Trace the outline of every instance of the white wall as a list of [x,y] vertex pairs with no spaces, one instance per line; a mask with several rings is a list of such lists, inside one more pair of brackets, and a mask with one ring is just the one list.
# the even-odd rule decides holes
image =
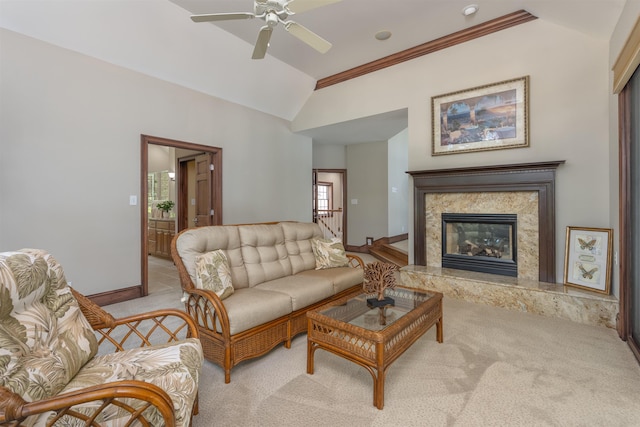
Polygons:
[[[347,145],[348,185],[347,191],[348,215],[348,245],[359,246],[366,244],[366,237],[377,239],[388,236],[388,219],[387,190],[388,184],[387,141]],[[352,203],[353,199],[357,200],[357,204]]]
[[7,30],[0,30],[0,198],[0,251],[32,247],[47,249],[62,263],[68,279],[83,293],[92,294],[140,284],[140,206],[129,206],[129,195],[140,195],[140,135],[145,134],[223,148],[223,219],[225,223],[283,220],[311,221],[311,191],[310,178],[312,150],[310,138],[292,134],[287,121],[29,38]]
[[346,147],[342,145],[323,144],[313,143],[313,168],[318,169],[347,169],[346,158]]
[[[556,281],[563,281],[565,231],[567,226],[610,227],[612,223],[609,205],[610,173],[609,148],[609,70],[608,41],[595,39],[542,20],[533,21],[314,92],[292,124],[294,130],[303,130],[408,107],[408,165],[410,170],[519,163],[555,160],[566,160],[566,164],[559,168],[557,178]],[[438,95],[519,77],[530,75],[530,147],[514,149],[431,157],[431,97]],[[412,260],[413,217],[409,220],[410,256]],[[410,204],[408,214],[412,216],[413,208]],[[413,194],[407,194],[411,204]]]
[[388,140],[388,231],[387,236],[392,237],[407,233],[408,227],[408,222],[410,214],[408,210],[409,202],[409,195],[412,190],[409,186],[409,175],[406,173],[408,169],[408,128]]

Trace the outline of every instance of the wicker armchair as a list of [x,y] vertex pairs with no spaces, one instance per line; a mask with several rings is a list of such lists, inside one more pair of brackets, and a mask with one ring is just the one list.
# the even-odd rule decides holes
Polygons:
[[197,328],[191,318],[179,310],[162,310],[116,319],[67,285],[61,266],[48,253],[38,250],[26,249],[21,251],[0,253],[0,426],[123,426],[127,425],[154,426],[189,426],[193,415],[197,413],[197,398],[199,374],[203,359]]

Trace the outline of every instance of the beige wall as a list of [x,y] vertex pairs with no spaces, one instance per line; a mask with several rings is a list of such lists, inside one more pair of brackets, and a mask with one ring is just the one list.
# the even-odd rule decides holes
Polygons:
[[[388,182],[387,141],[347,145],[348,183],[347,195],[348,211],[348,245],[360,246],[366,244],[366,237],[377,239],[388,236],[388,217],[387,188]],[[353,204],[353,200],[357,200],[357,204]]]
[[[557,220],[556,245],[557,281],[563,281],[564,239],[566,226],[608,227],[612,225],[609,204],[610,179],[609,142],[609,94],[608,41],[598,40],[540,19],[360,77],[315,92],[292,124],[294,130],[301,130],[408,107],[408,165],[410,170],[415,170],[556,160],[566,160],[566,164],[559,168],[557,186]],[[431,97],[441,94],[514,78],[530,75],[530,147],[515,149],[431,157]],[[409,206],[410,246],[412,251],[413,206]],[[412,193],[407,197],[412,203]]]
[[[140,133],[224,148],[224,218],[226,223],[281,219],[309,220],[311,140],[291,133],[289,122],[22,36],[1,29],[0,136],[0,251],[30,246],[47,248],[60,259],[74,285],[87,294],[139,284],[139,206],[128,206],[129,195],[139,195]],[[557,281],[562,281],[565,227],[569,225],[617,228],[617,99],[611,95],[610,68],[640,11],[640,2],[628,1],[612,40],[597,40],[540,19],[387,69],[314,92],[291,126],[293,132],[405,108],[409,110],[408,147],[408,170],[567,159],[558,171],[557,206]],[[431,157],[431,96],[525,75],[531,76],[531,148]],[[332,156],[318,157],[313,149],[313,168],[347,167],[347,155],[342,147],[344,165],[327,164]],[[407,186],[409,233],[412,237],[412,188]],[[372,154],[361,151],[354,169],[365,168]],[[354,237],[360,243],[376,227],[366,224]],[[105,264],[118,266],[103,274]],[[614,274],[614,294],[617,294],[617,278]],[[349,164],[349,185],[354,171]]]
[[321,144],[315,143],[313,145],[313,168],[318,169],[347,169],[346,158],[346,149],[344,145]]
[[[367,143],[355,144],[355,147],[313,143],[313,163],[328,169],[347,169],[347,182],[351,191],[357,191],[359,195],[365,194],[367,201],[376,201],[375,210],[380,211],[386,210],[388,223],[384,226],[381,218],[373,222],[371,212],[356,206],[352,209],[350,192],[347,196],[348,224],[354,224],[357,230],[354,236],[350,226],[346,242],[351,245],[360,246],[366,242],[366,237],[382,238],[395,236],[406,233],[408,229],[408,202],[407,198],[409,178],[406,173],[408,160],[408,132],[405,130],[385,142],[373,142],[371,153],[367,149]],[[372,180],[372,168],[366,165],[382,165],[375,169],[375,175]],[[378,144],[386,144],[386,155],[379,150],[383,146]],[[351,185],[352,179],[359,183],[356,187]],[[383,170],[387,170],[386,175],[380,175]],[[382,204],[382,198],[387,198],[386,203]],[[362,228],[360,224],[367,224]],[[387,182],[383,184],[385,177]]]
[[311,139],[291,133],[287,121],[29,38],[7,30],[0,30],[0,206],[0,251],[30,247],[47,249],[62,263],[68,279],[83,293],[92,294],[140,284],[140,206],[129,206],[129,195],[140,195],[140,134],[146,134],[223,148],[223,218],[225,223],[282,220],[311,221]]
[[409,187],[409,176],[406,172],[408,168],[408,128],[388,140],[388,184],[387,188],[388,194],[388,231],[387,236],[392,237],[407,233],[408,228],[409,214],[408,208],[409,204],[409,196],[413,189]]

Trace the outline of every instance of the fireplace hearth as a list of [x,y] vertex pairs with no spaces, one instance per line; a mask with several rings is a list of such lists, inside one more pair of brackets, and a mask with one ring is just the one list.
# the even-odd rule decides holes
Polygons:
[[479,214],[457,213],[442,213],[442,267],[517,277],[518,273],[517,264],[517,214]]

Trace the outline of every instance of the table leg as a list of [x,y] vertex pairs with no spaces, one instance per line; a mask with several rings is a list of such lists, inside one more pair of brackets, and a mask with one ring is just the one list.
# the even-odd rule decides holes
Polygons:
[[312,342],[308,339],[307,352],[307,373],[309,374],[313,374],[314,372],[314,357],[315,347]]
[[382,410],[384,406],[384,391],[385,373],[384,369],[377,371],[377,377],[374,386],[374,405],[380,410]]

